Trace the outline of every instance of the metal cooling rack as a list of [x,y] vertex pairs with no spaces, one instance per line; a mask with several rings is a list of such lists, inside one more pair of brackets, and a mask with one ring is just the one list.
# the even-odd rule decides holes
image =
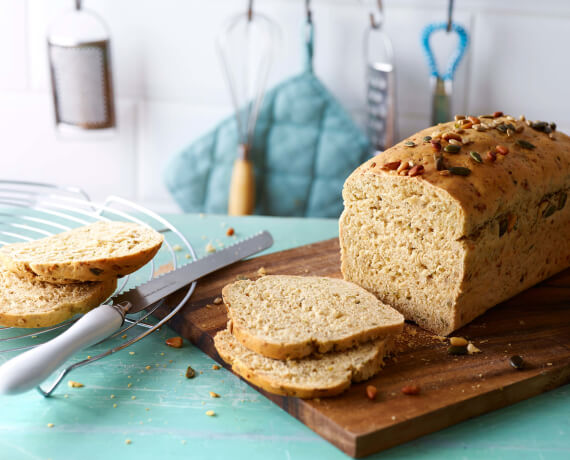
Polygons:
[[[101,204],[94,203],[85,192],[78,188],[31,182],[0,180],[0,245],[38,239],[100,220],[128,221],[150,226],[164,235],[164,243],[152,261],[136,272],[119,280],[118,287],[113,295],[152,279],[160,268],[164,270],[175,269],[181,264],[197,259],[194,249],[185,237],[168,221],[150,210],[122,198],[110,196]],[[155,331],[175,315],[183,306],[195,290],[196,282],[192,282],[180,302],[172,306],[169,314],[159,321],[151,317],[152,313],[163,304],[164,300],[135,315],[127,316],[121,329],[99,344],[109,342],[109,348],[98,355],[67,365],[46,388],[36,387],[44,397],[50,396],[65,377],[70,372],[128,347]],[[78,318],[73,318],[65,322],[51,327],[36,329],[24,329],[0,326],[0,359],[37,346],[69,328]],[[135,336],[116,346],[111,345],[111,340],[128,332],[138,331]]]

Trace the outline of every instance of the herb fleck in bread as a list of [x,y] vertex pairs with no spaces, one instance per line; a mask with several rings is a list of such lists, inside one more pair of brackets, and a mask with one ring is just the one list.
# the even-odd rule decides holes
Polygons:
[[282,395],[310,398],[332,396],[342,393],[349,387],[352,381],[356,382],[365,380],[373,376],[382,368],[384,356],[387,352],[387,340],[376,340],[345,351],[312,356],[297,360],[279,360],[268,358],[251,351],[242,345],[227,329],[217,333],[214,339],[215,346],[221,358],[232,366],[232,370],[243,378],[269,392]]
[[224,287],[222,294],[232,325],[232,334],[247,348],[269,358],[280,359],[301,358],[317,352],[322,353],[349,348],[368,341],[398,334],[402,331],[404,319],[400,313],[379,301],[375,296],[355,284],[339,279],[319,277],[275,276],[269,275],[254,281],[238,281]]
[[0,267],[0,325],[27,328],[36,328],[54,325],[66,320],[79,313],[84,313],[101,304],[115,291],[117,284],[116,279],[97,282],[57,285],[19,276]]
[[421,131],[360,166],[346,181],[343,189],[344,209],[340,219],[341,268],[344,278],[365,288],[421,326],[437,334],[446,335],[466,324],[491,307],[570,266],[570,199],[570,137],[556,130],[554,123],[533,123],[498,114],[471,118],[443,124]]
[[131,273],[139,269],[152,259],[159,249],[163,241],[163,236],[154,230],[136,223],[99,221],[95,223],[42,239],[30,242],[9,244],[0,248],[0,261],[9,270],[17,274],[42,281],[60,284],[114,279]]

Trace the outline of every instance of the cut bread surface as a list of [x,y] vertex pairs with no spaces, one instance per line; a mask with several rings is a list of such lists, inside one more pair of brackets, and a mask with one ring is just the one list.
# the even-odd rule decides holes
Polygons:
[[214,339],[215,346],[221,358],[232,366],[233,371],[248,381],[271,393],[304,398],[312,398],[338,395],[344,391],[350,386],[352,381],[357,382],[370,378],[381,370],[384,356],[389,350],[389,340],[375,340],[348,350],[310,356],[302,359],[278,360],[262,356],[244,347],[227,329],[218,333]]
[[118,282],[114,279],[101,282],[94,282],[57,285],[19,276],[0,267],[0,325],[12,327],[35,328],[51,326],[62,322],[79,313],[84,313],[98,306],[113,294]]
[[19,275],[58,284],[115,279],[134,272],[150,261],[158,251],[163,241],[163,236],[154,230],[139,224],[127,222],[100,221],[95,223],[31,242],[9,244],[0,248],[0,262],[9,270]]
[[308,277],[281,275],[269,275],[254,281],[238,281],[224,287],[222,294],[232,325],[232,333],[245,347],[267,357],[277,359],[302,358],[316,352],[323,353],[335,350],[343,350],[376,339],[399,334],[403,328],[404,317],[395,310],[379,301],[374,295],[354,284],[340,279],[320,277]]

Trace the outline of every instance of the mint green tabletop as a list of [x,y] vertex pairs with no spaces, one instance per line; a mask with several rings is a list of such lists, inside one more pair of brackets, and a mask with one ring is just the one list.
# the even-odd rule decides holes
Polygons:
[[[18,396],[0,397],[0,460],[38,459],[125,460],[197,458],[201,459],[325,459],[332,460],[350,458],[224,369],[212,370],[214,361],[188,342],[180,350],[167,347],[164,339],[177,335],[166,326],[160,331],[122,351],[71,373],[69,379],[85,384],[83,388],[71,388],[62,383],[52,398],[44,398],[34,391]],[[460,424],[375,455],[370,459],[570,459],[570,384],[548,393]],[[201,255],[205,253],[206,238],[224,243],[230,241],[225,235],[227,226],[233,226],[239,239],[265,228],[273,233],[275,244],[269,251],[277,251],[337,236],[337,220],[254,217],[234,218],[222,216],[172,215],[166,217],[186,235]],[[184,374],[189,365],[196,370],[196,377],[188,380]],[[103,351],[102,346],[84,351],[85,356]],[[218,393],[220,398],[212,398],[208,392]],[[215,416],[206,416],[208,410],[215,411]]]

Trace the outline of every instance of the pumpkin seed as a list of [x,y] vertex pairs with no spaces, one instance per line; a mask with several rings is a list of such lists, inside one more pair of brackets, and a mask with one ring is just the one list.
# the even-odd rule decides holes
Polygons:
[[499,237],[502,237],[506,232],[508,228],[508,219],[506,218],[504,219],[502,219],[499,223]]
[[448,169],[450,173],[454,175],[467,176],[471,173],[471,170],[469,168],[463,167],[449,167]]
[[467,354],[467,347],[465,346],[449,346],[447,350],[448,354],[453,355],[463,355]]
[[552,132],[552,128],[551,130],[550,126],[546,126],[543,130],[544,133],[549,134]]
[[559,210],[563,209],[566,203],[567,199],[567,193],[565,192],[563,192],[560,196],[559,198],[558,209]]
[[195,377],[195,372],[191,366],[188,366],[185,374],[186,378],[191,379]]
[[448,153],[458,153],[460,150],[460,146],[451,144],[445,146],[444,151]]
[[475,151],[471,151],[470,154],[471,158],[476,162],[478,163],[482,163],[483,161],[479,153]]
[[514,355],[510,357],[510,365],[514,368],[518,370],[522,369],[524,366],[524,361],[522,357],[517,355]]
[[535,145],[525,140],[521,139],[520,139],[515,142],[520,146],[520,147],[531,150],[535,149],[536,147]]
[[432,137],[430,136],[425,136],[423,139],[424,142],[426,143],[431,141],[432,139]]
[[403,144],[407,147],[413,147],[417,145],[412,141],[407,141]]
[[506,133],[507,131],[507,126],[504,124],[500,124],[496,126],[496,128],[497,130],[503,133]]
[[479,115],[478,119],[479,118],[494,118],[494,116],[490,114],[485,114],[487,115]]
[[556,130],[557,126],[555,122],[551,122],[549,126],[550,126],[551,130],[554,131]]
[[556,208],[554,205],[550,204],[546,209],[543,214],[543,217],[546,218],[550,217],[556,210]]
[[511,123],[509,123],[505,125],[507,129],[513,130],[513,131],[517,128]]
[[549,124],[543,121],[535,121],[537,122],[533,122],[531,125],[532,128],[538,131],[544,131],[544,130],[548,125]]
[[434,158],[436,166],[436,169],[439,171],[445,170],[444,159],[442,154],[434,154]]

